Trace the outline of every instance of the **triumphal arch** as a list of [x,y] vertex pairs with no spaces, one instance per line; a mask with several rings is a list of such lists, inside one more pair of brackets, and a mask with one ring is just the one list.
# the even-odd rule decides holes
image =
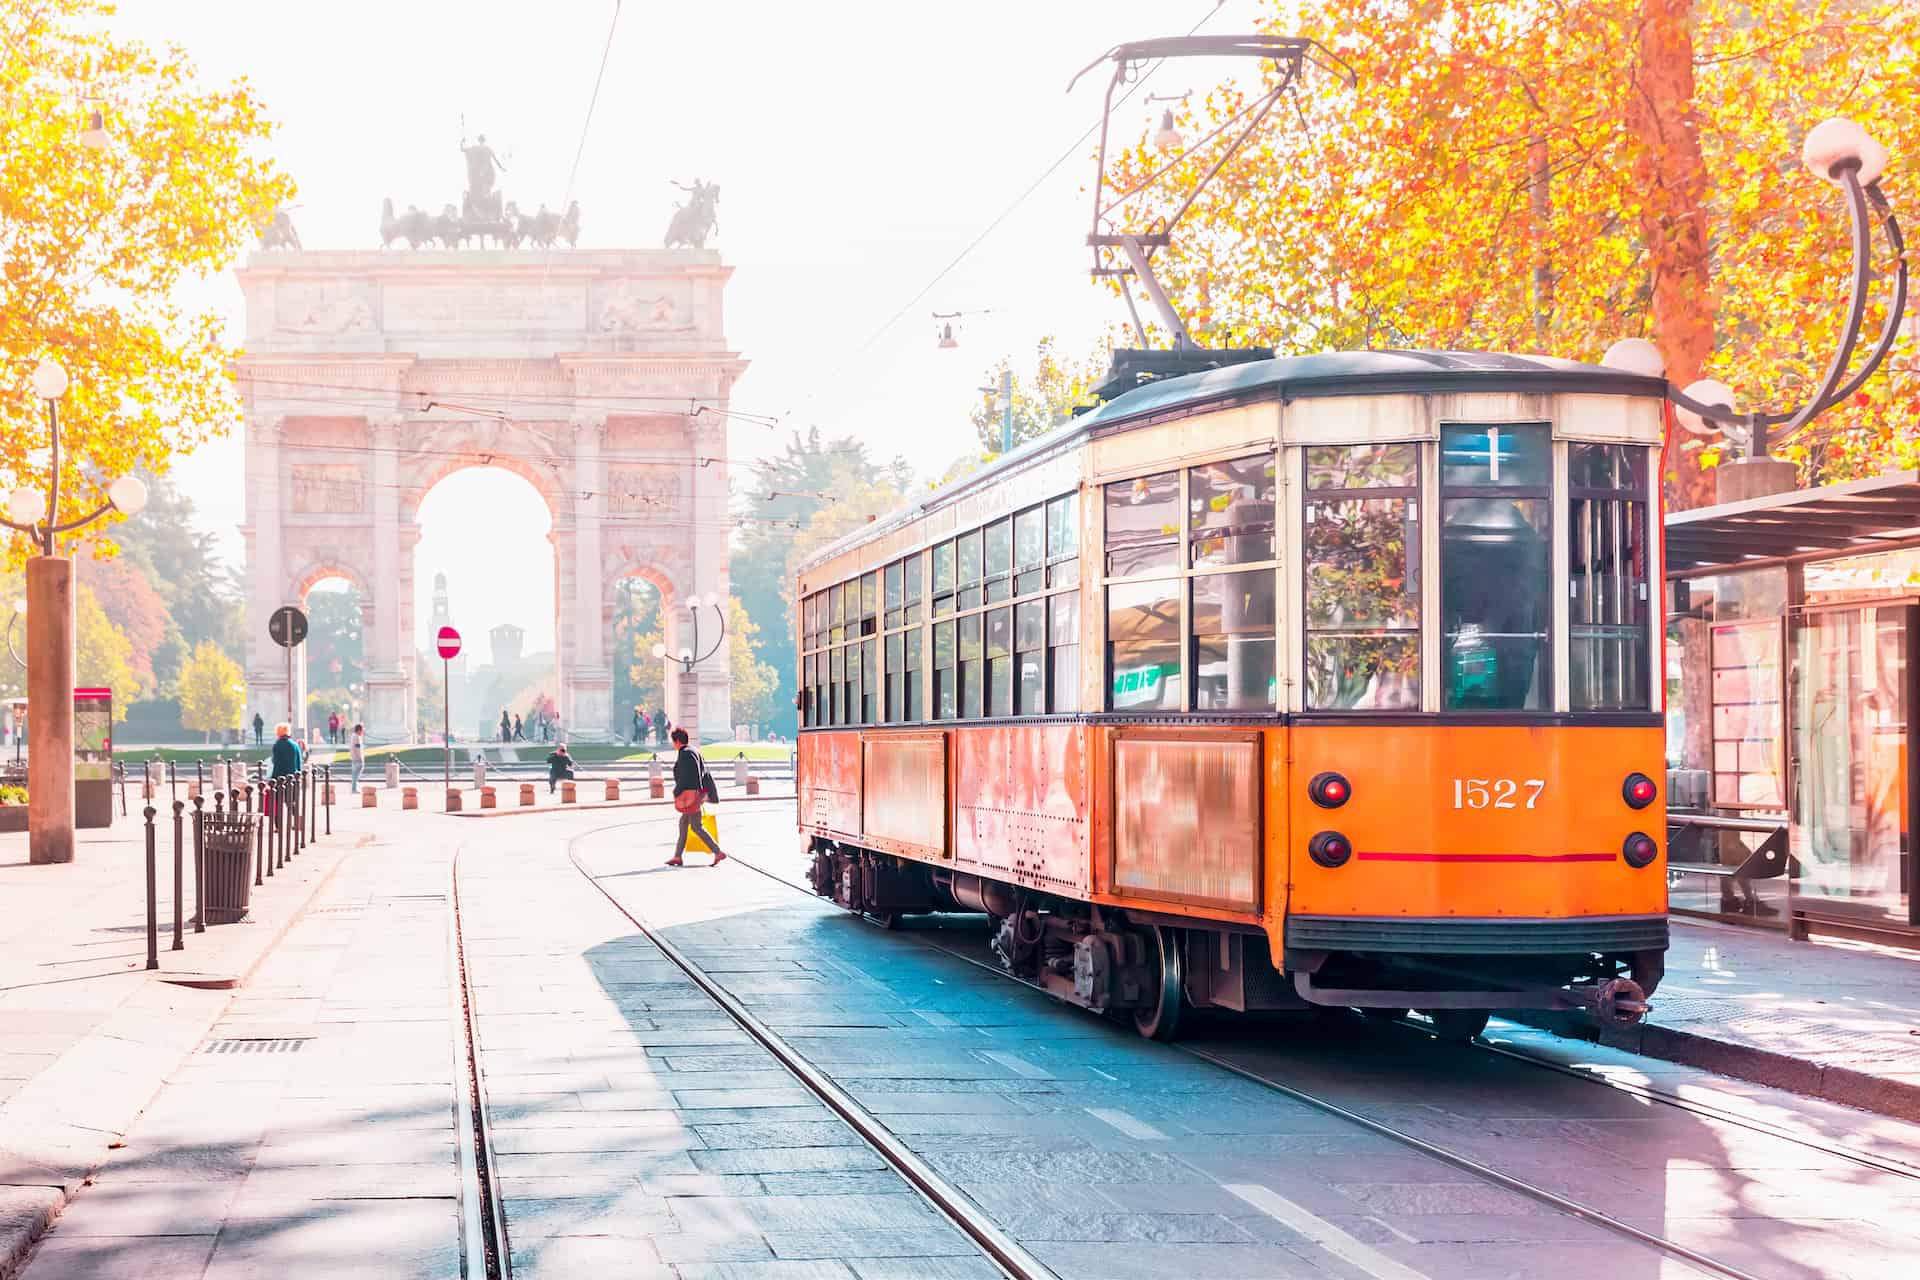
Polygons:
[[[551,509],[560,715],[568,738],[603,741],[626,716],[612,709],[611,594],[620,578],[644,577],[660,589],[670,651],[680,652],[688,631],[687,597],[725,598],[728,587],[727,409],[732,386],[746,365],[725,341],[722,294],[730,272],[698,228],[672,249],[571,249],[580,212],[526,214],[483,191],[476,212],[471,180],[465,210],[382,212],[383,249],[306,251],[280,219],[238,273],[245,297],[245,344],[236,372],[245,414],[247,700],[272,722],[290,702],[284,655],[268,637],[268,616],[325,578],[344,577],[361,590],[367,670],[364,719],[375,741],[409,741],[417,732],[414,554],[420,501],[439,480],[470,465],[505,467],[532,482]],[[724,644],[687,672],[667,661],[669,713],[712,738],[727,732],[729,703],[728,654]],[[304,708],[304,673],[296,663],[292,704]],[[715,619],[705,610],[701,648],[710,648]],[[439,248],[408,248],[411,230]]]

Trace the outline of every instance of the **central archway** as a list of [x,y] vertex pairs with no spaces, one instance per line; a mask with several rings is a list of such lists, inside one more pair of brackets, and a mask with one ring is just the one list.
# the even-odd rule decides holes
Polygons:
[[[502,714],[526,742],[538,743],[556,715],[560,690],[557,566],[553,535],[555,494],[524,467],[498,461],[487,465],[447,465],[428,476],[413,512],[411,649],[417,657],[415,732],[430,737],[448,722],[456,739],[499,740]],[[464,636],[463,652],[446,671],[445,689],[433,639],[442,624],[452,624]],[[432,705],[443,697],[451,701],[445,708]]]

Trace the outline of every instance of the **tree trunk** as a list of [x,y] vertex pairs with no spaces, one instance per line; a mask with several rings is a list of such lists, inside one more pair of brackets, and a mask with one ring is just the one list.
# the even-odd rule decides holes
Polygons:
[[[1705,205],[1708,187],[1693,100],[1692,0],[1641,0],[1634,84],[1629,100],[1627,126],[1635,148],[1634,178],[1644,198],[1641,225],[1651,279],[1652,336],[1665,359],[1668,380],[1681,388],[1697,379],[1715,344],[1715,301],[1710,271]],[[1699,451],[1677,448],[1693,437],[1675,432],[1670,416],[1665,470],[1674,477],[1665,487],[1670,510],[1709,505],[1713,500],[1713,478],[1699,467]]]

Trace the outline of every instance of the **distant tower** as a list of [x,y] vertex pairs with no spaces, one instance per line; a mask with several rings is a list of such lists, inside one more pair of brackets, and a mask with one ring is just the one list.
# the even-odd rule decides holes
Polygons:
[[446,575],[442,571],[433,576],[432,618],[431,625],[435,634],[443,626],[451,624]]
[[508,623],[503,623],[491,629],[489,633],[492,655],[492,664],[496,671],[506,671],[518,665],[522,660],[525,634],[523,627]]

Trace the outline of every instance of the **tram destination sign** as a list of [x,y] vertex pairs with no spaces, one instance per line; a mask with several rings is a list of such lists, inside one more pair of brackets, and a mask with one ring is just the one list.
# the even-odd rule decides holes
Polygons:
[[279,646],[290,649],[302,643],[308,635],[309,627],[307,615],[297,607],[289,605],[275,610],[270,617],[268,629],[271,639]]

